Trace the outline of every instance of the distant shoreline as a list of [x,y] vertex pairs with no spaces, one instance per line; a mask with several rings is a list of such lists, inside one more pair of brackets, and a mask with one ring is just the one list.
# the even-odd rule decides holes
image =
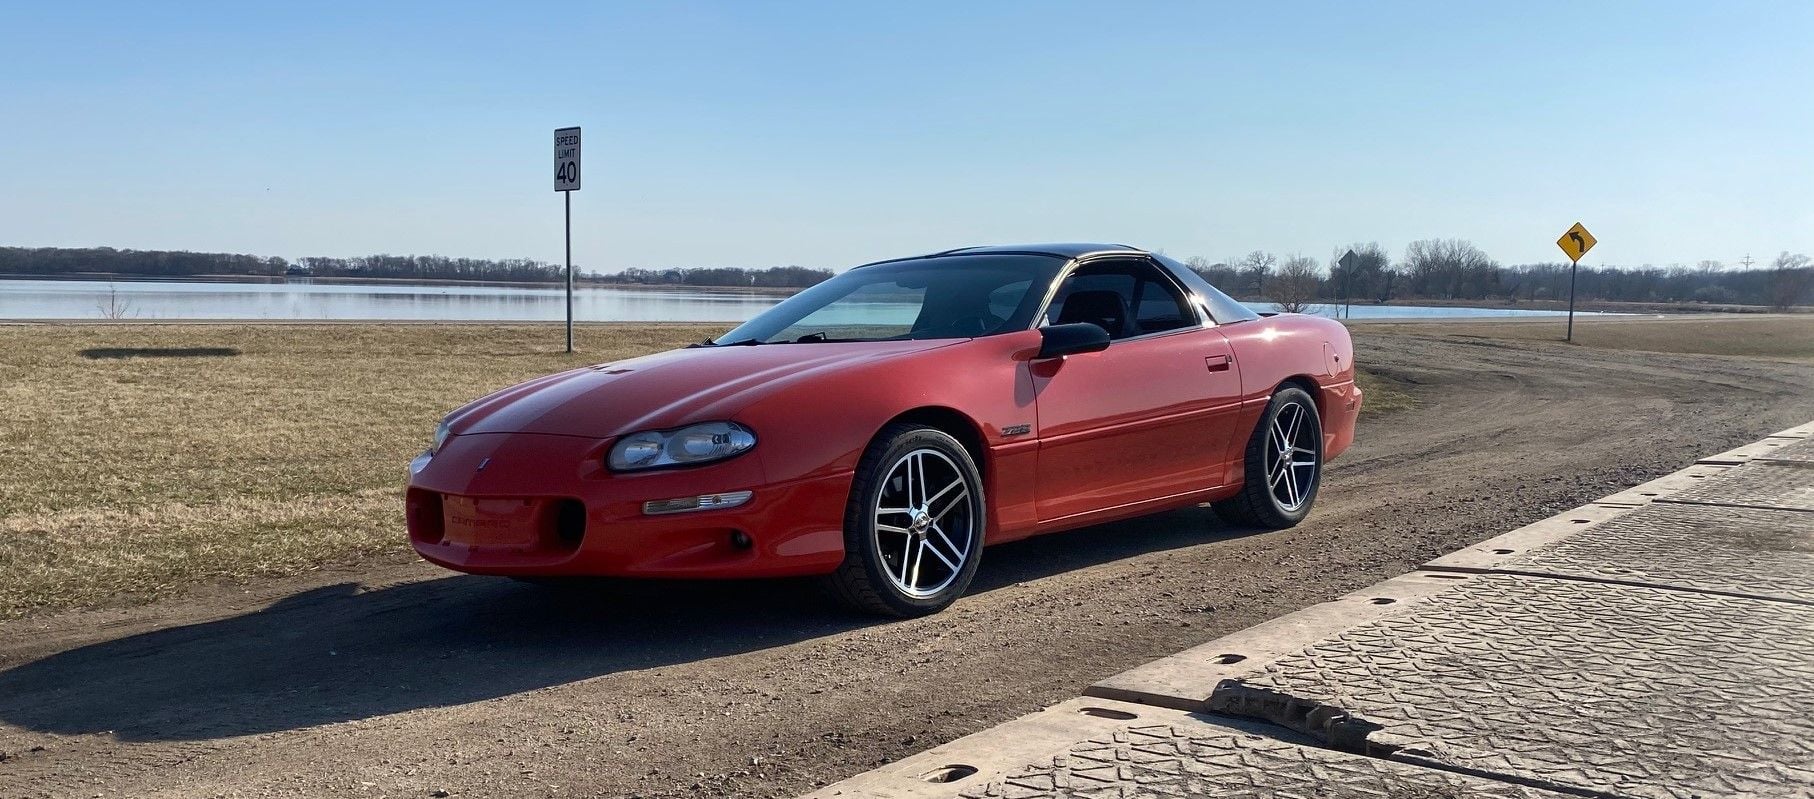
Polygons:
[[[79,281],[168,283],[212,283],[279,284],[376,285],[474,286],[525,288],[561,288],[565,283],[550,282],[433,279],[427,278],[339,277],[236,275],[191,275],[169,276],[128,273],[82,272],[53,274],[24,274],[0,273],[0,280]],[[698,291],[776,296],[790,296],[803,289],[788,287],[726,286],[710,286],[675,284],[637,284],[588,281],[575,279],[575,289],[605,288],[638,291]]]
[[[1579,300],[1574,307],[1577,313],[1586,312],[1620,314],[1659,314],[1682,315],[1707,314],[1790,314],[1814,312],[1814,306],[1796,306],[1786,310],[1754,305],[1683,302],[1647,302]],[[1566,299],[1521,300],[1516,302],[1497,300],[1393,299],[1383,303],[1370,300],[1345,303],[1354,307],[1388,308],[1397,307],[1471,308],[1484,310],[1566,312],[1569,306]],[[1331,309],[1345,304],[1338,301],[1320,300],[1310,304]],[[1242,303],[1264,303],[1270,301],[1262,298],[1236,298]]]

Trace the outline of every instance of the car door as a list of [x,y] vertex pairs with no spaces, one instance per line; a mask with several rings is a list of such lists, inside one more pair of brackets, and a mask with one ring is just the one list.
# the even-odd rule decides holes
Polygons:
[[1084,263],[1062,283],[1047,312],[1047,323],[1091,321],[1110,329],[1111,345],[1104,351],[1028,363],[1038,418],[1037,513],[1042,527],[1098,512],[1123,508],[1218,486],[1221,481],[1231,425],[1239,406],[1240,382],[1227,339],[1201,315],[1170,275],[1148,260],[1128,258]]

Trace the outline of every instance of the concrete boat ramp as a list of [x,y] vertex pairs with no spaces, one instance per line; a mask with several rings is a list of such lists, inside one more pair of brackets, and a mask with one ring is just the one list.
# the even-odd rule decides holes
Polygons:
[[1814,797],[1814,422],[1708,458],[1686,469],[1439,558],[1413,572],[1105,679],[1074,699],[827,787],[812,797],[1410,797]]

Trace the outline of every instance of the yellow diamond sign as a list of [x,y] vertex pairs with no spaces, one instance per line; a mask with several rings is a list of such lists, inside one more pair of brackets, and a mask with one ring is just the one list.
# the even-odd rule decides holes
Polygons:
[[1578,262],[1598,242],[1581,223],[1577,222],[1557,240],[1557,244],[1570,258],[1572,262]]

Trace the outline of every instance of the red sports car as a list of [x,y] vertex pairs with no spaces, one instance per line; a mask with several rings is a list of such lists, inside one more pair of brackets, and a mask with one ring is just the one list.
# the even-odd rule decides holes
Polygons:
[[432,448],[413,461],[407,499],[409,536],[424,559],[464,572],[532,577],[587,576],[711,578],[823,575],[838,594],[863,611],[902,616],[936,613],[966,591],[986,545],[1205,502],[1236,524],[1282,529],[1303,520],[1316,499],[1323,463],[1349,447],[1361,401],[1349,335],[1341,323],[1313,316],[1255,314],[1167,256],[1116,245],[1063,244],[972,248],[862,265],[795,295],[721,337],[688,348],[544,376],[472,402],[441,421]]

